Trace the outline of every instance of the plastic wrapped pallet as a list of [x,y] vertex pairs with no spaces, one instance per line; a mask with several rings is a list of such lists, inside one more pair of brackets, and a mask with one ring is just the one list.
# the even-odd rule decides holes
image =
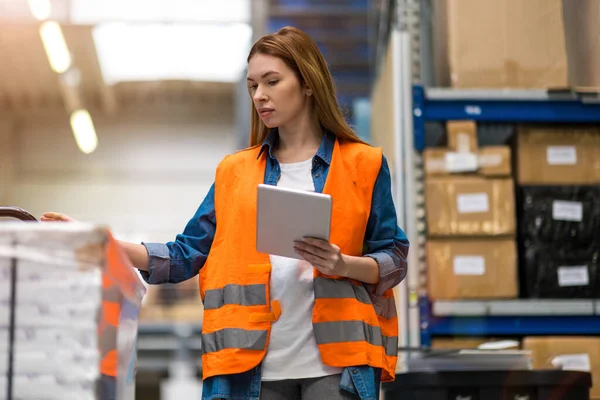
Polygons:
[[135,346],[137,335],[139,310],[145,290],[142,282],[108,231],[103,228],[80,224],[35,224],[12,222],[0,224],[0,365],[0,399],[17,400],[133,400],[135,396],[134,376],[136,355]]
[[595,243],[600,244],[600,187],[596,186],[524,186],[520,187],[521,207],[520,229],[524,242],[537,242],[546,243],[554,247],[559,246],[563,248],[589,247]]

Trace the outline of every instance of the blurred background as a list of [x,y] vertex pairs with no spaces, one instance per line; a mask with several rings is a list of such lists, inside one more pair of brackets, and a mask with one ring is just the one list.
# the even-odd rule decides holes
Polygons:
[[[556,356],[577,355],[571,368],[587,370],[600,379],[600,185],[600,0],[102,0],[0,0],[0,205],[21,206],[38,217],[45,211],[60,211],[80,220],[108,225],[119,240],[170,242],[184,227],[213,183],[215,167],[226,154],[247,146],[251,104],[245,84],[245,60],[253,41],[288,24],[304,30],[317,42],[333,72],[340,107],[360,137],[382,148],[390,163],[399,222],[412,243],[408,278],[396,291],[402,347],[471,348],[494,339],[510,339],[508,346],[533,350],[534,367],[552,367]],[[175,398],[173,388],[198,383],[202,308],[195,279],[175,286],[151,287],[146,298],[140,328],[137,398],[146,400]],[[400,371],[410,366],[410,357],[401,351]],[[598,384],[591,393],[600,399]]]

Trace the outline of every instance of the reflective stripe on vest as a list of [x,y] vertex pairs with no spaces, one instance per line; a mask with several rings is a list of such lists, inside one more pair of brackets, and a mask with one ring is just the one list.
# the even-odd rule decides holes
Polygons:
[[[364,286],[353,284],[349,280],[332,279],[321,277],[316,277],[314,283],[315,299],[336,298],[354,298],[362,303],[369,304],[373,304]],[[374,306],[377,315],[387,319],[391,319],[397,316],[396,305],[393,297],[381,297]]]
[[205,292],[204,305],[205,310],[217,309],[226,305],[230,305],[232,304],[245,306],[260,305],[266,305],[266,284],[242,285],[231,284],[219,289],[210,289]]
[[364,341],[375,346],[382,346],[385,350],[386,355],[391,356],[397,356],[398,352],[398,337],[393,337],[383,336],[379,327],[370,325],[360,321],[338,321],[334,322],[320,322],[313,325],[316,339],[318,344],[324,344],[348,342],[355,342]]
[[[379,326],[373,326],[362,321],[352,320],[345,321],[323,322],[314,323],[314,330],[317,343],[322,344],[364,341],[372,345],[384,347],[387,356],[396,356],[398,352],[398,336],[391,337],[383,335]],[[348,280],[317,277],[314,282],[315,299],[354,299],[363,304],[373,304],[367,291],[362,284],[355,284]],[[386,319],[391,319],[397,316],[394,298],[381,298],[377,303],[376,311],[378,315]]]
[[322,277],[316,277],[314,281],[314,285],[315,299],[332,298],[356,298],[359,302],[367,304],[372,304],[371,300],[364,286],[360,285],[353,285],[350,281],[346,280],[333,279]]
[[248,330],[233,328],[230,328],[206,334],[202,334],[202,349],[203,353],[217,352],[226,349],[264,350],[266,346],[268,331],[266,330]]

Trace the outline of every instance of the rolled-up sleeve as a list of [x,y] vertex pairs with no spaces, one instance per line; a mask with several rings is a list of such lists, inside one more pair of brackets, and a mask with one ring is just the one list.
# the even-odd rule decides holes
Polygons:
[[407,237],[397,223],[397,217],[391,191],[391,176],[386,158],[383,157],[381,168],[374,187],[370,214],[365,235],[365,246],[364,255],[372,258],[378,263],[380,279],[378,284],[365,284],[372,297],[379,297],[387,290],[396,286],[406,277],[407,269],[407,257],[409,249],[409,243]]
[[143,279],[149,284],[178,283],[192,278],[197,275],[205,263],[211,248],[216,229],[216,220],[214,202],[214,183],[193,217],[188,223],[182,233],[177,235],[175,241],[166,243],[141,243],[146,247],[149,257],[148,271],[140,271]]

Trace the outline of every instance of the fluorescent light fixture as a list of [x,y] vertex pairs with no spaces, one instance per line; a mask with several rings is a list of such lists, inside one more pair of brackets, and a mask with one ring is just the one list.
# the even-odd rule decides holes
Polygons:
[[43,21],[47,19],[50,15],[51,11],[51,5],[50,0],[28,0],[28,4],[31,12],[34,17],[38,20]]
[[70,122],[75,139],[78,146],[81,151],[86,154],[92,153],[97,148],[98,141],[92,118],[87,110],[80,109],[73,112],[70,118]]
[[130,81],[182,80],[213,82],[238,82],[245,67],[247,55],[251,46],[252,32],[250,25],[238,23],[226,24],[135,24],[114,23],[96,26],[93,35],[100,64],[104,79],[107,84]]
[[251,0],[226,0],[222,1],[208,0],[125,0],[71,0],[71,12],[70,17],[74,24],[88,24],[92,25],[109,22],[173,22],[188,23],[203,22],[218,23],[227,22],[250,23],[251,19]]
[[59,24],[53,21],[47,21],[42,24],[40,28],[40,33],[43,44],[52,69],[57,73],[61,74],[68,70],[71,65],[72,60],[61,28]]

